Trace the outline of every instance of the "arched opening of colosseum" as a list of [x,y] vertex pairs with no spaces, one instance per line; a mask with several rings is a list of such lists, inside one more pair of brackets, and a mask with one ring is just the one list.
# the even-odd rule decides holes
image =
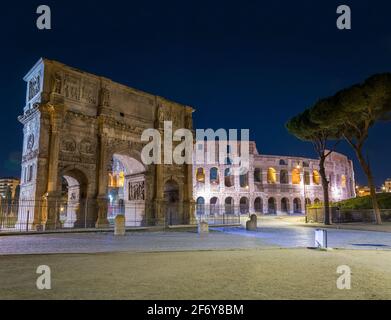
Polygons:
[[300,170],[297,168],[296,168],[292,170],[292,184],[297,185],[299,185],[301,183]]
[[113,221],[118,214],[124,215],[126,226],[141,226],[145,217],[145,168],[143,164],[134,158],[126,155],[118,154],[113,154],[108,174],[109,175],[108,188],[108,197],[109,201],[108,206],[108,219]]
[[200,216],[205,214],[205,199],[202,197],[198,197],[196,201],[196,209],[197,215],[199,215]]
[[249,174],[248,172],[245,174],[243,174],[239,176],[240,183],[240,187],[246,189],[250,188],[249,187]]
[[302,213],[301,202],[301,201],[299,198],[295,198],[293,202],[294,212],[295,213]]
[[316,198],[314,200],[314,204],[318,205],[318,203],[319,205],[321,201],[319,200],[321,199]]
[[248,214],[249,212],[249,199],[246,197],[242,197],[240,200],[240,213],[243,214]]
[[219,199],[216,197],[212,197],[210,200],[210,213],[211,215],[215,215],[219,214]]
[[262,199],[261,197],[257,197],[254,202],[254,211],[257,213],[262,213],[263,211],[263,204]]
[[225,171],[225,186],[228,187],[233,187],[234,185],[234,177],[232,173],[232,170],[230,168],[226,168]]
[[219,173],[218,168],[214,167],[210,169],[210,184],[213,185],[218,185],[219,183]]
[[166,223],[171,225],[176,224],[183,224],[183,218],[181,213],[180,202],[180,192],[178,183],[174,180],[170,179],[165,183],[164,188],[165,211]]
[[231,197],[229,197],[225,199],[225,214],[234,214],[234,199]]
[[274,168],[270,168],[268,169],[267,178],[267,182],[270,184],[275,184],[277,181],[277,174],[275,169]]
[[313,183],[316,185],[320,185],[320,175],[318,171],[316,170],[314,170],[313,173]]
[[268,213],[271,214],[276,214],[276,199],[272,197],[268,199]]
[[201,168],[201,167],[197,169],[196,175],[196,179],[197,183],[203,183],[201,184],[205,183],[205,172],[204,168]]
[[283,184],[288,184],[289,182],[289,178],[288,171],[286,170],[281,170],[280,173],[280,183]]
[[255,168],[254,173],[254,182],[257,183],[261,183],[262,181],[262,173],[261,168]]
[[279,164],[281,166],[286,166],[287,164],[285,160],[284,159],[280,159]]
[[289,200],[286,198],[282,198],[281,201],[281,211],[284,213],[288,213],[289,211]]
[[93,226],[96,221],[96,217],[90,217],[87,212],[88,206],[87,194],[88,180],[84,173],[76,169],[72,169],[68,171],[65,171],[61,177],[61,203],[59,208],[60,216],[60,221],[64,228],[89,227]]

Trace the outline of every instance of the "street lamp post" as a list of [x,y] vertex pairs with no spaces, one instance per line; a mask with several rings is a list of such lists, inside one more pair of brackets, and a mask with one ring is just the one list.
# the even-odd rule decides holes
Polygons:
[[303,186],[304,194],[304,201],[305,217],[305,223],[308,223],[307,212],[307,206],[306,189],[305,173],[304,166],[303,168],[303,174],[304,178],[303,180],[304,188]]

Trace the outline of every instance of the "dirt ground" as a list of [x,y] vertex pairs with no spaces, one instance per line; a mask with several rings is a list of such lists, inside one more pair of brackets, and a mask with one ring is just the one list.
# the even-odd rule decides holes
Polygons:
[[[129,253],[76,254],[5,256],[0,256],[0,299],[196,299],[218,300],[233,299],[391,299],[391,251],[369,250],[336,250],[325,252],[307,249],[249,249],[247,250]],[[36,270],[39,265],[49,265],[52,273],[52,290],[40,291],[36,289]],[[352,271],[352,290],[338,290],[336,284],[338,276],[336,268],[341,265],[348,265]]]

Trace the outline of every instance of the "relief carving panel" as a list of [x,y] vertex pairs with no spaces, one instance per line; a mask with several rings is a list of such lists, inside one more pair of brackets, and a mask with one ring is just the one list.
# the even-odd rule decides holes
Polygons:
[[70,75],[66,75],[65,78],[64,90],[65,92],[65,97],[68,98],[79,101],[80,99],[80,79]]

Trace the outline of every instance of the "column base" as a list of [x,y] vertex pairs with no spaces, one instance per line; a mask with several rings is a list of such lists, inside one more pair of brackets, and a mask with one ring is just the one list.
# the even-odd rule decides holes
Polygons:
[[185,223],[189,225],[194,225],[198,223],[195,212],[195,202],[193,201],[185,201],[184,203],[184,207],[185,221],[186,219]]
[[99,229],[100,228],[106,228],[110,227],[110,224],[107,218],[98,218],[97,222],[95,224],[95,228]]
[[108,200],[106,196],[101,196],[97,198],[98,212],[98,216],[97,220],[95,224],[95,228],[107,228],[110,226],[109,222],[107,218],[108,210]]

